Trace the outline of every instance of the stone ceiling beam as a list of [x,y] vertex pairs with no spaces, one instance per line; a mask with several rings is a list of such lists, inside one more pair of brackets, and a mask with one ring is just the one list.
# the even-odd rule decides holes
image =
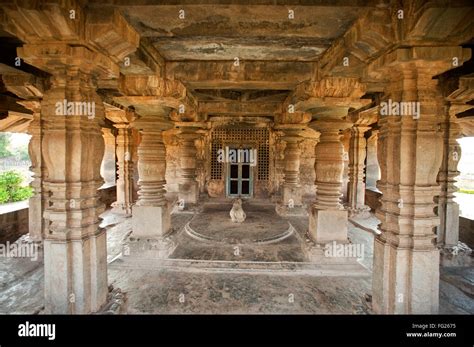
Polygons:
[[320,61],[321,76],[326,76],[330,75],[337,76],[360,77],[367,63],[376,56],[390,47],[393,43],[393,30],[391,24],[391,18],[389,9],[385,8],[380,8],[371,11],[360,17],[344,35],[335,41],[327,51],[323,55]]
[[246,89],[275,89],[279,90],[288,89],[293,89],[295,86],[303,81],[311,79],[315,75],[316,63],[306,62],[285,62],[263,61],[240,61],[238,66],[234,66],[234,61],[191,61],[181,62],[175,61],[166,63],[166,77],[170,79],[176,79],[180,80],[192,89],[231,89],[235,88]]
[[393,22],[397,36],[396,41],[404,45],[438,45],[451,46],[460,45],[471,40],[474,34],[474,23],[472,19],[474,16],[474,9],[470,0],[447,1],[437,0],[424,2],[405,1],[401,7],[405,15],[403,20],[399,20],[394,16]]
[[232,102],[222,101],[200,101],[198,110],[203,113],[215,115],[261,115],[263,116],[268,115],[272,115],[278,112],[281,112],[281,103],[275,102],[254,102],[236,101]]
[[3,29],[23,41],[25,45],[18,49],[18,55],[30,64],[51,73],[59,65],[64,66],[68,60],[73,59],[83,60],[85,65],[96,67],[93,73],[99,73],[101,78],[118,78],[118,66],[123,63],[124,58],[133,53],[139,45],[139,35],[126,21],[118,10],[105,9],[89,11],[85,10],[85,2],[80,0],[72,0],[65,2],[32,0],[32,1],[1,5],[1,13]]

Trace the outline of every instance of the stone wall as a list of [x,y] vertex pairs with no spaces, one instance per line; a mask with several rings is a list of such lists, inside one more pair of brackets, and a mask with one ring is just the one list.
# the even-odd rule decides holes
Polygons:
[[28,233],[28,207],[1,214],[0,215],[0,243],[4,244],[8,241],[13,242],[17,240],[21,236]]
[[460,217],[459,220],[459,240],[464,243],[468,245],[470,248],[474,248],[474,220],[468,219],[469,218]]

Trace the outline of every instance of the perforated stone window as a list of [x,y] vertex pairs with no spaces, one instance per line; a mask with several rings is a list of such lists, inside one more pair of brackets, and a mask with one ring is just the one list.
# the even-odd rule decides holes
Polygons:
[[217,127],[212,130],[211,141],[211,179],[214,179],[218,180],[223,179],[223,164],[217,161],[219,149],[223,149],[227,146],[250,146],[257,150],[257,172],[255,177],[261,181],[269,180],[269,165],[270,161],[269,154],[269,132],[267,128],[241,128]]

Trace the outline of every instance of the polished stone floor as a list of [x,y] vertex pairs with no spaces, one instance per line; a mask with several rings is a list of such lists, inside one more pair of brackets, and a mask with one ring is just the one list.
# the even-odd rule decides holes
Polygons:
[[[124,242],[131,230],[131,219],[122,217],[107,211],[104,215],[103,227],[107,228],[109,271],[109,283],[126,294],[126,302],[122,313],[263,313],[272,314],[285,313],[304,314],[308,313],[327,314],[361,314],[370,313],[371,275],[359,276],[315,275],[315,268],[309,269],[301,250],[307,225],[307,217],[290,217],[279,222],[289,222],[296,230],[291,236],[275,243],[265,244],[233,244],[228,246],[221,243],[207,243],[189,236],[183,229],[194,216],[189,213],[172,214],[172,222],[179,245],[168,261],[162,262],[151,261],[140,263],[138,269],[123,261],[122,253]],[[35,262],[25,258],[0,258],[0,313],[41,313],[43,309],[43,265],[41,259]],[[474,313],[473,286],[474,275],[470,259],[461,261],[456,258],[441,268],[440,293],[440,313]],[[372,247],[374,234],[368,230],[377,222],[372,218],[368,220],[349,224],[349,235],[352,243],[364,243],[364,256],[361,262],[370,272],[372,260]],[[235,246],[240,247],[240,256],[235,256]],[[273,214],[263,206],[263,212]]]

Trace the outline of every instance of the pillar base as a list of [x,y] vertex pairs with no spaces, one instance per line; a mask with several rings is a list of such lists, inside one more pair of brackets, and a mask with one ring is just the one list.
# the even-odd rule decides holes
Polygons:
[[446,204],[440,205],[438,214],[441,219],[440,224],[437,228],[438,232],[438,242],[440,242],[443,247],[453,247],[458,245],[459,237],[459,206],[456,202],[451,202]]
[[132,209],[132,228],[133,232],[132,234],[134,238],[149,238],[151,239],[161,237],[169,233],[171,229],[171,220],[169,211],[166,206],[142,206],[134,205]]
[[111,204],[112,208],[112,212],[118,214],[124,215],[127,216],[131,216],[132,214],[132,207],[131,205],[127,205],[122,203],[115,202]]
[[108,290],[106,236],[104,229],[98,234],[84,239],[67,241],[44,239],[45,291],[45,311],[49,314],[85,314],[96,312],[106,303]]
[[197,182],[188,182],[190,183],[179,184],[179,192],[178,194],[179,200],[183,200],[185,204],[196,204],[198,201],[199,195],[199,191]]
[[371,215],[370,210],[371,212],[371,208],[368,206],[364,205],[364,206],[352,208],[353,207],[350,207],[347,209],[349,214],[349,217],[356,217],[366,219],[364,218],[369,218]]
[[386,314],[434,314],[438,313],[439,295],[439,268],[440,254],[437,248],[426,250],[415,250],[408,248],[399,248],[377,237],[374,243],[374,254],[372,290],[373,295],[372,306],[375,313]]
[[278,202],[275,207],[275,212],[276,210],[277,214],[283,217],[296,216],[308,216],[308,212],[306,207],[302,206],[296,206],[292,208],[279,202]]
[[330,242],[335,241],[339,243],[343,243],[347,242],[348,218],[348,214],[346,210],[320,210],[313,207],[312,208],[309,215],[309,234],[315,243],[320,244],[326,244]]
[[282,205],[286,205],[287,206],[291,205],[294,207],[298,206],[302,206],[302,201],[301,186],[285,186],[284,184],[283,188],[282,197]]

